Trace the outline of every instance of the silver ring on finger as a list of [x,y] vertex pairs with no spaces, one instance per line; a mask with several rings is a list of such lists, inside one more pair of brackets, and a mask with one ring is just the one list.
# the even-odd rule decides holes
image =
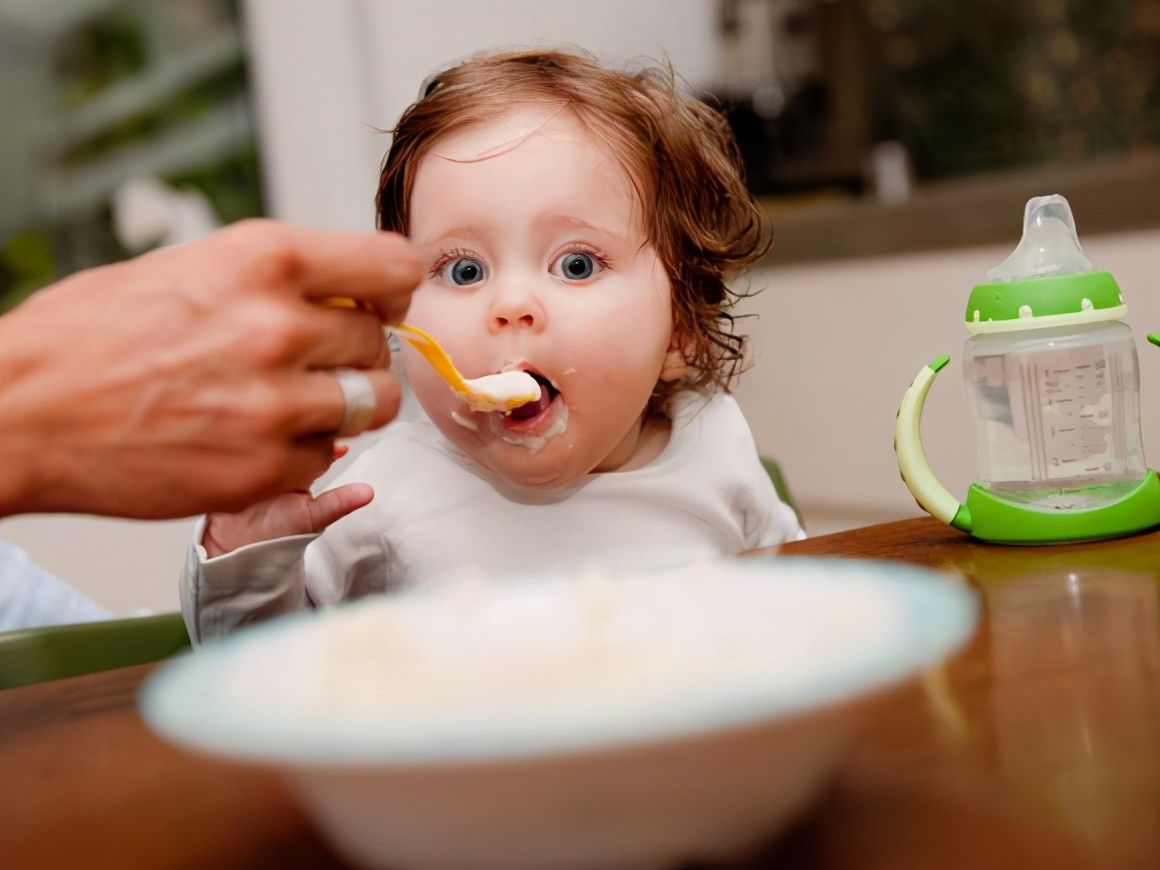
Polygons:
[[340,437],[352,436],[359,434],[367,429],[374,415],[377,403],[377,398],[373,383],[364,371],[348,368],[340,368],[332,370],[344,397],[344,410],[341,423],[335,434]]

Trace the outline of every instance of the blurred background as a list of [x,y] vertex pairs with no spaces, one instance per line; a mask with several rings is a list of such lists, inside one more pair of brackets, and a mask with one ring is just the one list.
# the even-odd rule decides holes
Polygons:
[[[1061,193],[1070,198],[1089,257],[1120,280],[1139,340],[1160,321],[1160,2],[1153,0],[685,0],[241,0],[0,0],[0,312],[69,272],[204,234],[222,223],[263,214],[317,227],[371,229],[376,175],[393,123],[431,72],[480,49],[521,45],[579,46],[614,64],[667,56],[694,92],[725,111],[739,139],[750,184],[774,222],[775,248],[748,283],[765,291],[746,304],[753,365],[737,392],[763,452],[779,459],[812,535],[918,513],[898,477],[890,445],[896,404],[920,365],[946,352],[953,358],[928,402],[924,429],[932,465],[952,491],[963,491],[974,476],[974,442],[955,359],[965,337],[960,322],[968,290],[1018,241],[1023,204],[1032,194]],[[0,532],[69,581],[120,612],[176,607],[176,571],[192,522],[146,524],[67,517],[26,517],[0,521]],[[1146,449],[1160,462],[1160,361],[1141,348]]]

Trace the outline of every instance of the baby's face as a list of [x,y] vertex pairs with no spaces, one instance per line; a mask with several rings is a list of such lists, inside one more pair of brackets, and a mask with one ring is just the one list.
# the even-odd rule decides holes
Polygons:
[[679,375],[679,354],[673,352],[670,285],[655,251],[647,244],[630,178],[615,158],[568,110],[548,106],[528,106],[439,140],[418,166],[411,202],[411,239],[429,251],[430,274],[414,296],[407,320],[431,332],[444,345],[464,377],[472,378],[516,367],[534,374],[544,386],[541,402],[509,414],[471,412],[412,349],[405,349],[406,373],[423,408],[445,436],[481,464],[519,484],[543,486],[566,485],[593,471],[613,471],[633,458],[648,398],[659,379]]

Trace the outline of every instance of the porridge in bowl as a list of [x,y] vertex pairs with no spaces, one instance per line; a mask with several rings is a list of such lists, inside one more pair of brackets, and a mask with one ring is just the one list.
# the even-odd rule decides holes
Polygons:
[[825,559],[775,558],[712,561],[654,573],[465,583],[352,603],[321,613],[291,617],[210,645],[156,674],[141,701],[147,721],[164,736],[197,751],[281,769],[336,845],[360,864],[387,867],[656,867],[739,856],[764,842],[817,794],[832,775],[861,722],[862,700],[938,661],[967,639],[974,621],[974,597],[961,583],[940,574],[896,565]]

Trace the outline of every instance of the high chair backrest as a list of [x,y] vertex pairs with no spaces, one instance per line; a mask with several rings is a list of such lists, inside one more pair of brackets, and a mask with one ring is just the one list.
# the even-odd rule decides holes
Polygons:
[[761,462],[775,489],[779,498],[793,510],[804,529],[801,513],[794,501],[779,465],[774,459],[762,455]]
[[160,660],[188,648],[190,643],[181,615],[175,612],[151,616],[110,620],[79,624],[17,630],[0,633],[0,689],[9,688]]

